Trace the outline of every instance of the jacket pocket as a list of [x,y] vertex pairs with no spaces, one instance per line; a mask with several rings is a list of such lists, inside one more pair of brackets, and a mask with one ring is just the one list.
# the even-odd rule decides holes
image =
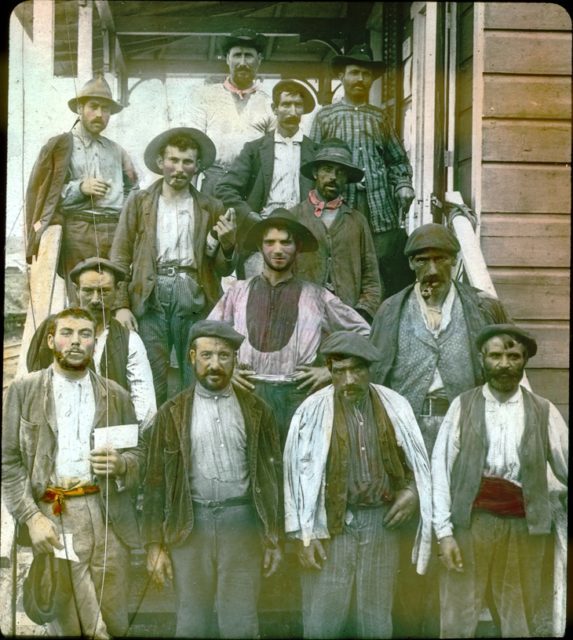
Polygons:
[[20,419],[20,435],[21,447],[27,459],[30,460],[35,458],[39,435],[39,423],[35,423],[27,420],[22,416]]

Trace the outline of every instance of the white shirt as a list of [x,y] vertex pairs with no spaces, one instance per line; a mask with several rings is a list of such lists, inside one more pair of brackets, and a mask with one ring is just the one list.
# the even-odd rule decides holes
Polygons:
[[[148,425],[151,418],[157,410],[152,373],[145,347],[139,335],[135,331],[130,331],[128,342],[127,379],[130,394],[138,422],[144,426]],[[101,375],[101,360],[109,332],[107,326],[97,338],[93,358],[96,372]]]
[[157,259],[159,263],[175,262],[179,265],[188,266],[194,266],[193,236],[194,230],[194,205],[192,197],[181,199],[169,200],[160,195],[158,200],[157,223]]
[[[485,400],[485,419],[487,446],[483,475],[507,480],[521,487],[520,476],[519,450],[525,423],[523,393],[520,386],[513,396],[503,403],[498,401],[487,384],[482,387]],[[460,402],[458,397],[452,403],[442,423],[432,454],[433,524],[437,539],[452,535],[450,482],[452,469],[460,449]],[[567,478],[568,450],[568,429],[561,415],[554,405],[550,403],[548,426],[549,462],[558,479]]]
[[61,487],[68,488],[80,483],[92,482],[92,475],[89,457],[91,446],[91,435],[93,427],[95,414],[95,397],[91,380],[87,369],[84,376],[77,380],[71,380],[60,374],[52,366],[52,379],[57,429],[57,446],[54,473],[54,484]]
[[261,213],[263,219],[277,207],[291,208],[300,202],[300,183],[301,143],[304,137],[300,128],[291,138],[285,138],[276,130],[274,136],[274,161],[272,179],[267,202]]

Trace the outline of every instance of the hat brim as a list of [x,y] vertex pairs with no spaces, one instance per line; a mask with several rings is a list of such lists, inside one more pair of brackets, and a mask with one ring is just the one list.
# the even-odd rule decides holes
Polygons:
[[216,149],[214,144],[210,138],[198,129],[186,127],[178,127],[163,132],[154,138],[147,146],[144,153],[144,162],[148,169],[157,174],[163,175],[163,172],[157,163],[157,159],[160,154],[160,149],[172,136],[179,135],[186,135],[190,137],[197,143],[200,153],[200,168],[204,170],[209,167],[214,163],[216,156]]
[[78,107],[81,100],[87,100],[91,99],[104,100],[110,105],[110,110],[111,114],[116,114],[123,110],[124,107],[120,104],[108,98],[104,98],[100,96],[84,96],[80,98],[73,98],[68,101],[68,105],[70,109],[74,114],[78,115]]
[[330,64],[332,70],[336,73],[343,71],[344,67],[348,65],[354,65],[366,68],[370,70],[374,78],[380,77],[384,70],[384,64],[380,61],[370,61],[343,55],[341,56],[336,56],[332,58]]
[[[283,84],[286,86],[290,85],[294,85],[297,87],[297,91],[301,94],[303,101],[303,114],[311,113],[316,107],[316,102],[314,97],[306,86],[301,82],[294,80],[281,80],[275,85],[274,90],[275,90]],[[287,91],[286,88],[279,91]],[[279,105],[274,105],[275,109]]]
[[295,236],[300,252],[310,252],[318,250],[318,242],[316,238],[306,226],[289,218],[277,216],[273,216],[264,219],[254,224],[248,231],[244,243],[244,248],[248,251],[255,251],[259,250],[263,235],[268,228],[279,227],[286,227]]
[[355,166],[336,160],[330,160],[326,158],[317,160],[313,160],[301,165],[300,170],[301,174],[312,181],[316,180],[314,179],[313,171],[319,164],[328,163],[339,165],[345,168],[348,173],[348,182],[353,183],[360,182],[364,176],[364,171]]

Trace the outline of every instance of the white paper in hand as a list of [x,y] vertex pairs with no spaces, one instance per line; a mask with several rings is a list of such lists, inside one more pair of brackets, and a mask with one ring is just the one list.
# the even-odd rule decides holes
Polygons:
[[79,562],[79,558],[75,552],[73,546],[73,533],[66,533],[61,535],[60,533],[59,542],[65,546],[61,549],[54,549],[54,556],[61,559]]
[[136,447],[138,442],[138,424],[125,424],[98,428],[94,429],[94,448],[98,449],[102,448],[107,449],[120,449]]

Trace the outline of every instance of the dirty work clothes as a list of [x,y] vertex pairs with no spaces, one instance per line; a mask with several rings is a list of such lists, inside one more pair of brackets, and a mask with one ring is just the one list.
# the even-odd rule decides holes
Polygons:
[[[177,596],[177,615],[176,636],[199,638],[217,637],[226,638],[258,638],[258,625],[257,604],[260,588],[263,557],[260,530],[253,504],[212,507],[193,502],[194,516],[193,531],[182,545],[171,548],[170,552],[173,565],[175,589]],[[213,603],[216,609],[217,625],[212,627]]]
[[[66,499],[64,512],[58,516],[52,514],[52,504],[40,502],[39,506],[44,515],[54,522],[58,532],[72,534],[73,549],[80,562],[70,561],[66,563],[71,571],[72,591],[66,594],[65,606],[57,612],[57,618],[47,626],[51,635],[70,637],[82,636],[99,640],[126,635],[128,628],[128,591],[126,587],[129,570],[129,550],[117,537],[110,526],[106,527],[101,506],[101,500],[98,493]],[[101,596],[101,614],[99,605]],[[102,598],[102,582],[104,586]]]
[[205,298],[200,288],[189,274],[182,273],[172,276],[157,276],[154,290],[143,315],[138,318],[139,334],[145,346],[153,375],[157,406],[161,405],[168,397],[168,372],[170,364],[171,349],[174,347],[179,368],[179,391],[189,384],[192,378],[192,371],[188,356],[189,348],[189,332],[194,323],[204,317]]
[[323,542],[327,558],[320,571],[313,569],[303,571],[301,580],[303,600],[303,625],[305,638],[392,638],[392,626],[391,613],[395,580],[398,566],[400,530],[391,530],[384,527],[382,520],[390,507],[384,505],[376,508],[354,508],[348,512],[353,519],[344,527],[343,532]]

